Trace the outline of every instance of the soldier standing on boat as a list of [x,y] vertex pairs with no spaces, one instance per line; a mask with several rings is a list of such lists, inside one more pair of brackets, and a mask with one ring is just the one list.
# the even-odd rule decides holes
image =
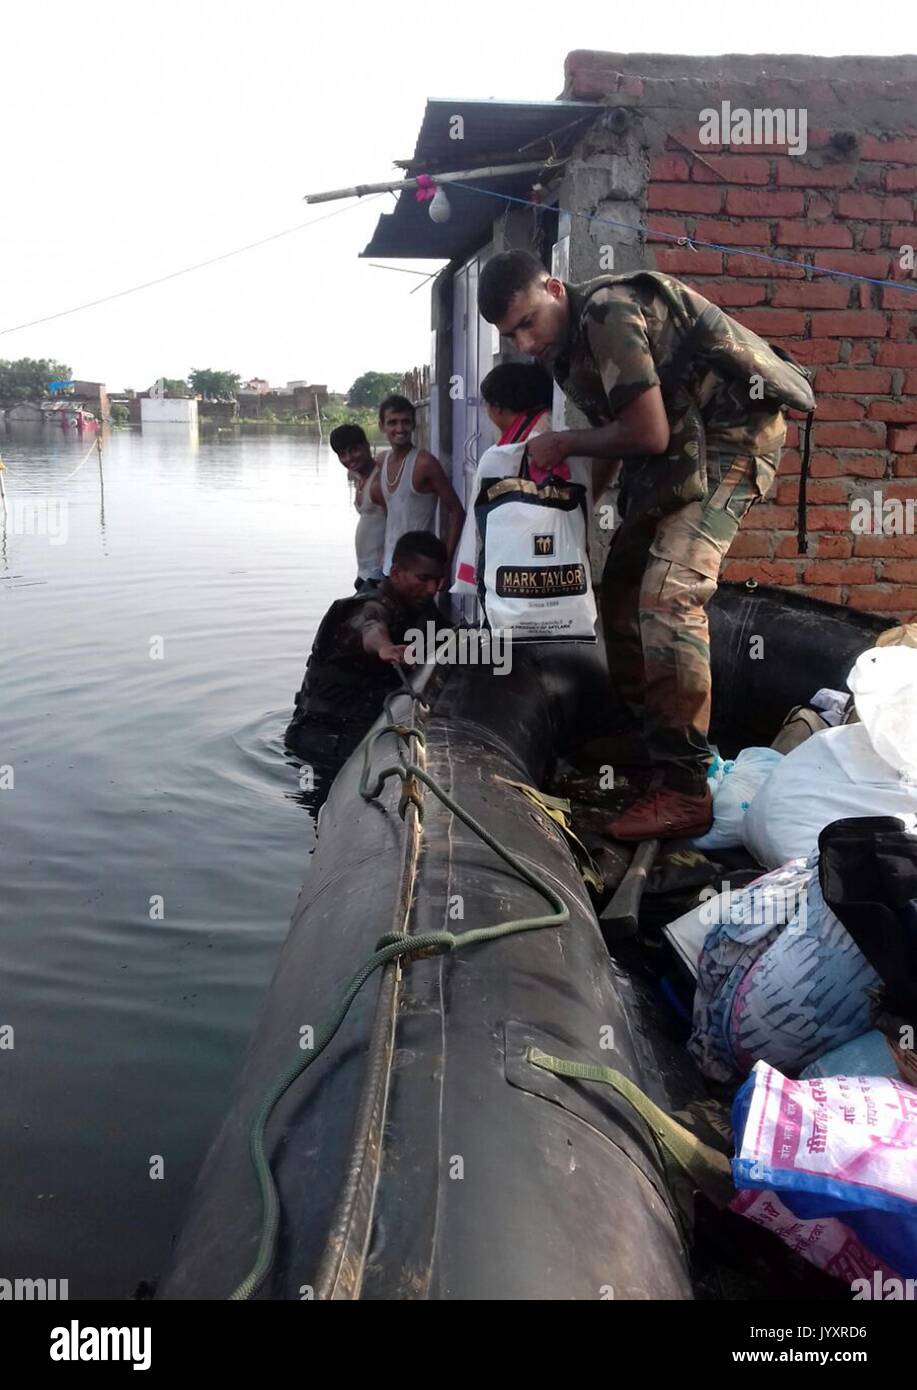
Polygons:
[[647,270],[569,285],[552,276],[534,255],[516,250],[494,256],[483,269],[478,290],[480,312],[522,353],[538,357],[593,428],[545,434],[530,441],[530,456],[540,467],[556,466],[572,455],[622,460],[619,510],[623,519],[614,535],[600,589],[609,670],[624,708],[633,762],[646,758],[659,770],[654,785],[608,826],[611,837],[631,841],[701,834],[712,824],[712,800],[708,785],[711,680],[707,605],[714,594],[722,562],[748,508],[770,492],[785,437],[785,406],[811,411],[815,402],[803,371],[681,281]]
[[430,452],[413,445],[416,412],[414,405],[402,395],[391,395],[382,401],[379,410],[379,424],[390,446],[371,485],[372,500],[386,509],[386,524],[383,573],[389,575],[395,546],[401,534],[417,531],[433,531],[437,504],[441,504],[445,515],[447,560],[442,583],[447,586],[453,556],[461,535],[464,518],[464,509],[438,460]]

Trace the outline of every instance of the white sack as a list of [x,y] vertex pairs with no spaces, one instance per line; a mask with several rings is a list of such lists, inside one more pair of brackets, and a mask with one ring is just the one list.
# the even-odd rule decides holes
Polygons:
[[758,793],[776,766],[783,761],[784,755],[772,748],[750,747],[741,751],[733,762],[724,764],[724,774],[713,789],[713,825],[704,835],[693,839],[692,844],[702,850],[734,847],[742,845],[742,827],[746,814]]
[[917,648],[899,645],[873,648],[861,654],[848,677],[848,687],[854,695],[857,712],[868,733],[875,752],[904,777],[917,781]]
[[797,857],[806,857],[816,848],[820,830],[837,819],[872,816],[899,816],[917,813],[917,784],[905,781],[875,752],[864,723],[829,728],[813,735],[782,758],[753,800],[742,824],[743,843],[758,862],[771,870]]

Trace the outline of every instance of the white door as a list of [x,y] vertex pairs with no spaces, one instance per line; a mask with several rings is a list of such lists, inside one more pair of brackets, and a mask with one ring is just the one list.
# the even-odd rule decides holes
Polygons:
[[[449,385],[452,409],[452,483],[467,512],[474,506],[473,483],[475,470],[482,453],[496,440],[496,433],[487,415],[480,397],[480,383],[490,370],[499,346],[499,334],[481,318],[478,310],[477,289],[481,264],[486,258],[486,252],[473,256],[456,272],[453,282],[453,352],[452,373]],[[469,621],[475,621],[476,601],[468,597],[462,603],[462,614]]]
[[480,253],[470,259],[456,272],[453,282],[453,364],[449,386],[452,408],[453,484],[459,496],[464,499],[480,454],[495,441],[495,433],[482,404],[479,392],[480,382],[492,367],[495,351],[495,331],[478,315],[477,288],[482,257]]

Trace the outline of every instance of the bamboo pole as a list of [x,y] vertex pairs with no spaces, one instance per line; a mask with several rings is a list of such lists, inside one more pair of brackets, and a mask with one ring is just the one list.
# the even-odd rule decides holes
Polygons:
[[101,422],[97,431],[96,443],[100,483],[100,524],[104,535],[105,520],[104,513],[104,486],[103,457],[101,437]]
[[[526,172],[536,172],[544,169],[547,163],[563,162],[542,160],[537,162],[491,166],[479,169],[440,173],[430,176],[436,185],[465,181],[470,181]],[[304,195],[305,202],[312,204],[337,200],[349,197],[362,197],[368,194],[416,189],[419,185],[418,177],[400,180],[358,185],[340,189]]]

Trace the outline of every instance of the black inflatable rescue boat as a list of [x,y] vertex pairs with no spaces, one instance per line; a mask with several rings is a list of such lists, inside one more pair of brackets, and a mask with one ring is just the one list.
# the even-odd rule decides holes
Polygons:
[[[568,842],[552,818],[513,783],[542,787],[559,754],[601,728],[611,701],[601,644],[516,647],[509,675],[469,666],[418,676],[419,700],[398,694],[385,717],[401,728],[371,739],[368,775],[362,748],[343,767],[320,814],[317,845],[233,1104],[203,1166],[159,1298],[563,1300],[692,1298],[689,1243],[652,1134],[644,1120],[613,1090],[551,1073],[533,1064],[531,1050],[618,1069],[669,1112],[684,1100],[684,1074],[647,1010],[639,986],[612,960]],[[851,665],[886,623],[780,591],[722,585],[711,609],[715,734],[725,755],[749,743],[769,743],[788,710],[822,686],[842,688]],[[393,959],[367,978],[330,1043],[284,1093],[265,1120],[264,1149],[278,1198],[264,1203],[249,1147],[275,1081],[308,1052],[352,977],[382,939],[460,932],[553,912],[539,881],[568,911],[564,923]],[[434,782],[519,863],[516,869],[430,790]],[[429,779],[390,777],[369,800],[375,774],[404,755]]]

